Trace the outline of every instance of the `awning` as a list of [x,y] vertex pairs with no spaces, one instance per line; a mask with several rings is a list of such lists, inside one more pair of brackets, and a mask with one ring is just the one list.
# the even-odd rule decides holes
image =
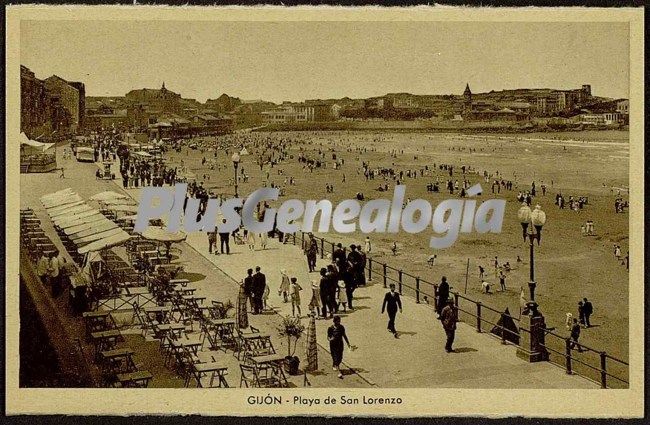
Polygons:
[[95,221],[100,218],[104,216],[96,210],[91,210],[78,214],[69,216],[69,217],[64,216],[60,216],[55,220],[53,220],[54,224],[60,228],[66,228],[85,223]]
[[80,247],[96,241],[118,235],[122,233],[126,233],[122,229],[118,228],[117,229],[113,229],[102,232],[97,233],[83,237],[84,238],[79,238],[73,241],[78,247]]
[[72,235],[91,228],[96,225],[104,223],[105,221],[109,222],[111,221],[107,219],[101,214],[100,217],[93,216],[93,221],[83,222],[78,222],[74,225],[63,229],[64,233],[67,235]]
[[80,204],[82,205],[73,206],[72,208],[68,208],[60,211],[56,213],[49,214],[52,219],[56,217],[68,214],[72,215],[92,210],[92,208],[86,204]]
[[62,212],[63,211],[71,209],[80,205],[85,204],[82,200],[78,200],[78,201],[65,202],[60,205],[52,207],[48,209],[47,208],[47,213],[52,216],[52,215],[56,215]]
[[114,205],[138,205],[135,201],[130,198],[127,198],[123,199],[109,199],[97,201],[107,206]]
[[74,191],[70,188],[65,188],[67,189],[59,190],[59,191],[44,195],[39,199],[43,203],[49,202],[58,197],[60,197],[65,194],[74,194]]
[[21,132],[19,137],[21,150],[26,151],[24,152],[30,154],[43,153],[56,145],[53,143],[46,143],[30,140],[25,134]]
[[129,234],[124,231],[120,229],[121,233],[116,234],[116,235],[101,239],[88,244],[80,248],[78,251],[80,254],[84,254],[88,252],[99,251],[103,249],[122,244],[123,243],[130,239]]
[[123,199],[128,198],[128,196],[123,194],[118,193],[113,191],[104,191],[106,192],[101,192],[94,195],[89,198],[90,200],[99,201],[104,201],[116,199]]
[[113,222],[108,219],[106,222],[102,221],[93,224],[89,227],[85,229],[81,229],[76,233],[71,235],[70,238],[74,241],[95,234],[100,233],[117,228],[119,227]]

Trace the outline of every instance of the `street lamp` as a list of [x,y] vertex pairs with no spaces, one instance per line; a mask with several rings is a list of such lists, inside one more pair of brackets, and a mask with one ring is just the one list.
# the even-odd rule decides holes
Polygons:
[[540,205],[536,205],[534,210],[531,211],[531,208],[524,202],[518,212],[518,217],[521,224],[524,241],[528,238],[530,245],[530,279],[528,284],[530,291],[530,302],[526,305],[534,311],[537,305],[534,298],[536,283],[534,273],[534,241],[537,240],[538,247],[540,245],[542,228],[546,221],[546,215],[542,210]]
[[538,309],[538,305],[535,301],[535,289],[536,285],[534,273],[534,240],[539,245],[541,241],[541,232],[546,220],[546,215],[542,210],[540,205],[536,205],[533,210],[524,202],[518,212],[518,217],[522,227],[524,242],[528,237],[530,249],[530,277],[529,282],[530,298],[520,315],[519,328],[525,330],[519,334],[519,346],[517,350],[517,356],[531,362],[544,361],[548,360],[548,352],[544,344],[545,339],[546,325],[544,316]]
[[238,196],[238,168],[240,160],[240,158],[239,154],[235,151],[236,152],[232,155],[231,159],[233,163],[235,181],[234,179],[235,197],[236,199]]

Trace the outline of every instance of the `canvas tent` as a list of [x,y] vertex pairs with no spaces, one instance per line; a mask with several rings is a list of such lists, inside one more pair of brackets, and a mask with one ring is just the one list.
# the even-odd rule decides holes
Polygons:
[[21,154],[24,155],[37,155],[45,153],[56,145],[52,143],[45,143],[31,140],[26,136],[24,132],[21,132],[19,137]]

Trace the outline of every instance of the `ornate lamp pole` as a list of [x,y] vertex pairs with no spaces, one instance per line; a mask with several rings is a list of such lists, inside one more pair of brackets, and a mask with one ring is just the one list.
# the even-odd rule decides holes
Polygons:
[[239,197],[238,196],[238,168],[240,160],[240,155],[236,152],[232,155],[231,159],[233,163],[235,181],[234,179],[235,198]]
[[544,346],[545,327],[546,328],[544,317],[538,310],[538,305],[535,301],[535,294],[536,284],[534,272],[534,243],[536,239],[538,246],[541,244],[541,232],[543,227],[546,222],[546,215],[542,210],[540,205],[536,205],[534,211],[524,202],[518,212],[518,217],[522,227],[522,233],[524,240],[528,239],[530,250],[530,273],[528,285],[530,293],[530,297],[522,314],[520,320],[520,326],[529,330],[520,333],[520,340],[517,355],[531,362],[548,360],[548,353]]
[[528,283],[530,291],[530,301],[531,303],[535,301],[534,297],[535,293],[536,284],[534,272],[534,241],[537,240],[538,247],[541,242],[541,234],[542,228],[546,222],[546,215],[542,210],[540,205],[536,205],[535,209],[531,211],[530,207],[524,203],[518,212],[518,217],[521,223],[524,241],[528,238],[530,245],[530,278]]

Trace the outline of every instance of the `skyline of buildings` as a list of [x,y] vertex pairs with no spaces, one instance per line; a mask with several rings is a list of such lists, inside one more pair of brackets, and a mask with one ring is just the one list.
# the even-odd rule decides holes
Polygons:
[[[594,96],[590,84],[583,84],[580,88],[562,89],[519,88],[473,93],[467,81],[463,94],[434,94],[422,95],[395,92],[363,99],[342,98],[306,99],[300,103],[287,101],[276,103],[261,99],[245,100],[225,94],[200,102],[195,99],[187,98],[167,87],[163,81],[159,89],[135,88],[120,96],[87,96],[84,83],[68,81],[56,74],[40,81],[29,68],[21,65],[21,130],[31,137],[47,134],[73,134],[84,131],[110,128],[148,132],[160,137],[174,128],[176,133],[190,136],[196,134],[219,134],[236,128],[273,124],[328,122],[343,120],[428,120],[528,122],[534,117],[553,117],[570,118],[582,114],[590,115],[584,124],[626,123],[627,109],[619,106],[625,99],[612,99]],[[601,113],[611,114],[607,116],[597,116]]]

